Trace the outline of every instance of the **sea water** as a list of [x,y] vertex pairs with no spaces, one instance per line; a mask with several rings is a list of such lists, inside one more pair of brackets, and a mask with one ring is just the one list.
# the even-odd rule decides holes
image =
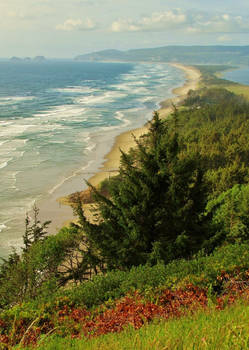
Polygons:
[[223,76],[225,79],[233,81],[241,84],[248,85],[249,85],[249,67],[245,67],[243,68],[237,69],[230,71],[225,72],[223,75]]
[[[183,84],[184,76],[182,71],[169,65],[158,63],[148,64],[102,63],[49,60],[43,63],[19,62],[0,62],[0,256],[5,256],[9,253],[11,246],[21,247],[24,228],[25,213],[30,210],[34,203],[48,200],[54,197],[69,194],[83,189],[85,180],[100,166],[104,156],[110,149],[116,136],[124,131],[141,126],[152,117],[152,111],[158,108],[161,100],[172,97],[172,89]],[[48,213],[46,219],[53,219],[53,211]],[[81,181],[74,181],[77,177]]]

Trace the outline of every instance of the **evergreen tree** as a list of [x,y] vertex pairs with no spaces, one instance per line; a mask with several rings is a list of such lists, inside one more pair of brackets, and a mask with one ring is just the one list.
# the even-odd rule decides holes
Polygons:
[[39,208],[34,203],[33,210],[33,218],[32,220],[28,214],[26,214],[25,223],[25,232],[23,236],[23,240],[24,246],[23,251],[27,253],[28,249],[32,246],[32,244],[45,239],[46,234],[47,236],[47,232],[46,230],[51,222],[52,221],[46,221],[42,224],[38,218],[39,214]]
[[169,129],[168,124],[160,120],[158,114],[155,112],[148,134],[140,140],[136,140],[137,148],[135,152],[126,153],[122,152],[119,180],[114,182],[110,187],[110,198],[103,196],[93,187],[97,205],[98,224],[92,224],[84,218],[80,220],[88,238],[97,248],[105,259],[108,268],[127,268],[134,265],[144,264],[149,261],[153,263],[157,260],[169,261],[180,256],[186,256],[199,248],[203,240],[200,214],[204,208],[204,198],[202,174],[198,166],[198,160],[196,156],[190,156],[186,158],[181,158],[181,149],[177,132],[177,123],[175,119],[173,131]]

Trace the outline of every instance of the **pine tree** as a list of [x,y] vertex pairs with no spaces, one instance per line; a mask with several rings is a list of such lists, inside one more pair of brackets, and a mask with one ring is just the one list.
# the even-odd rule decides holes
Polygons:
[[81,220],[82,226],[88,237],[102,254],[109,268],[125,268],[135,265],[143,264],[149,261],[153,263],[159,260],[169,261],[180,256],[185,256],[196,250],[202,243],[200,214],[204,209],[202,174],[198,166],[198,160],[196,156],[181,159],[181,149],[177,132],[177,123],[175,119],[173,129],[159,119],[158,113],[155,113],[148,134],[140,140],[136,140],[137,148],[135,152],[126,153],[122,152],[119,180],[114,182],[110,187],[110,198],[103,196],[92,186],[98,207],[99,223],[95,225],[88,222],[85,218]]

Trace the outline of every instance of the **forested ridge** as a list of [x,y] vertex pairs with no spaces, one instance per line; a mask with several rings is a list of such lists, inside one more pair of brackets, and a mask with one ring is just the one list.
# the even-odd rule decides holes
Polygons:
[[128,153],[122,152],[119,174],[105,181],[97,188],[91,187],[93,220],[86,216],[80,194],[74,196],[73,208],[78,222],[63,228],[54,236],[47,236],[46,231],[49,222],[39,223],[38,209],[34,208],[34,220],[26,219],[26,230],[23,237],[24,245],[21,255],[15,251],[0,265],[0,340],[3,349],[18,344],[22,345],[35,344],[41,340],[43,335],[52,333],[60,339],[72,335],[76,337],[90,337],[113,332],[118,332],[131,323],[136,329],[157,317],[164,319],[183,316],[185,310],[198,307],[205,308],[212,304],[219,310],[241,298],[248,300],[249,262],[248,257],[249,233],[249,104],[247,99],[220,86],[203,87],[196,91],[190,91],[183,104],[166,120],[160,120],[159,115],[155,112],[147,134],[136,140],[136,147]]

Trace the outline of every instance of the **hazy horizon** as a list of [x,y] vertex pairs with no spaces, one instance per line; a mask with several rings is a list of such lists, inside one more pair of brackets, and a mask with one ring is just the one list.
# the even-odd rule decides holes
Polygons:
[[144,0],[142,4],[129,0],[73,0],[69,1],[61,0],[10,0],[0,4],[0,12],[1,16],[0,27],[2,34],[0,38],[1,50],[1,57],[6,58],[14,56],[22,57],[43,55],[49,58],[71,58],[81,54],[107,49],[127,50],[137,48],[148,48],[172,45],[182,46],[203,45],[231,45],[235,46],[248,45],[249,21],[249,3],[245,0],[239,0],[235,3],[231,0],[224,1],[212,0],[208,2],[193,0],[186,1],[180,0]]

